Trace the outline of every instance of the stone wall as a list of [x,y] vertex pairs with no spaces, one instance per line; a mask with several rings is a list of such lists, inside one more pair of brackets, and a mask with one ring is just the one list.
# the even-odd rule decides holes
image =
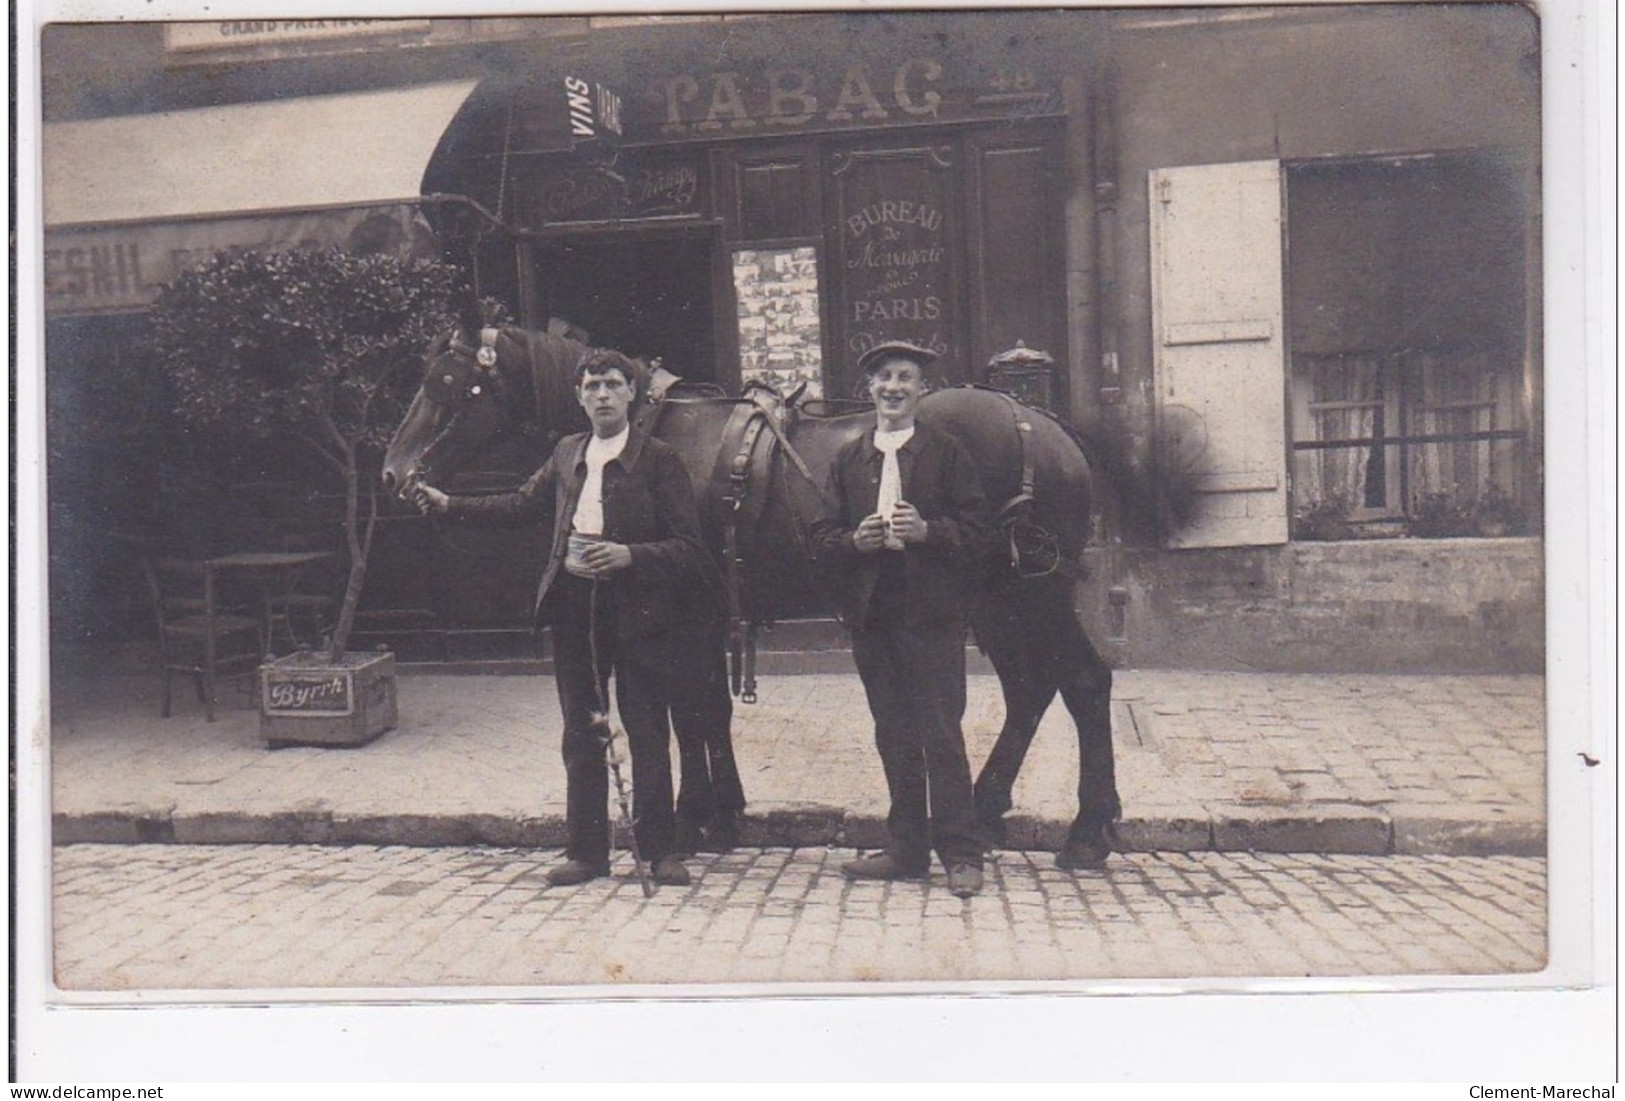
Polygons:
[[1178,551],[1113,548],[1090,552],[1092,578],[1080,591],[1081,614],[1110,659],[1119,666],[1362,672],[1539,672],[1543,670],[1545,621],[1543,544],[1539,538],[1405,539],[1291,544],[1273,547]]

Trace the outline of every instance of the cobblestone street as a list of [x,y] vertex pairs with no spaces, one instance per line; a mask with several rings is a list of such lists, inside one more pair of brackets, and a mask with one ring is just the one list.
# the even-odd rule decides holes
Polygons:
[[1430,975],[1534,971],[1545,965],[1545,861],[1523,858],[1134,853],[1115,857],[1108,873],[1072,876],[1056,869],[1048,853],[999,852],[983,895],[963,903],[948,893],[939,868],[930,883],[849,883],[838,872],[850,849],[755,849],[692,860],[695,883],[645,899],[623,856],[614,877],[573,888],[549,888],[543,876],[556,851],[453,848],[84,844],[55,849],[55,974],[66,990],[305,987],[618,985],[711,982],[826,982]]

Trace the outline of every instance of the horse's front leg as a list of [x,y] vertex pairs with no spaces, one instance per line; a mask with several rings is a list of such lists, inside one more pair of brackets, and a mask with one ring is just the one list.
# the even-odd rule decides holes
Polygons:
[[690,851],[728,852],[738,843],[739,814],[746,804],[731,739],[732,699],[728,688],[726,658],[720,637],[707,635],[681,664],[687,669],[673,686],[672,725],[678,748],[680,780],[676,809],[679,844]]

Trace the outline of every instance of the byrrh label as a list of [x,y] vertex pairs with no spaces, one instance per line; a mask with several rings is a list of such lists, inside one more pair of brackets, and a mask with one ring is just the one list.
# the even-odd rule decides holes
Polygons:
[[291,713],[348,714],[353,710],[351,677],[341,673],[296,673],[268,670],[266,676],[264,703],[266,713]]

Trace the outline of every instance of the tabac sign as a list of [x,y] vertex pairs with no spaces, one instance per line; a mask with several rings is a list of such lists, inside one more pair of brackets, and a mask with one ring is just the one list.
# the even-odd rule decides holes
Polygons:
[[643,95],[642,106],[649,115],[637,129],[641,141],[646,129],[662,139],[736,137],[800,131],[982,119],[1036,117],[1061,112],[1061,95],[1053,80],[1041,79],[1031,67],[1015,64],[957,70],[936,57],[922,56],[885,63],[852,60],[834,66],[780,67],[683,72],[661,78]]

